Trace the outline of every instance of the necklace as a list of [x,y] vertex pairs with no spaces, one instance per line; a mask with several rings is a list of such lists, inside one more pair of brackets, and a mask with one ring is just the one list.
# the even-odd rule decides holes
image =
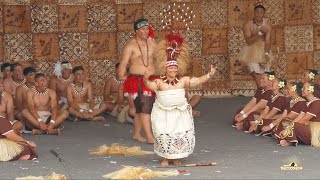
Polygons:
[[67,79],[65,79],[61,77],[59,77],[57,78],[65,83],[70,83],[68,82],[72,81],[72,77],[71,76]]
[[35,88],[37,87],[34,87],[32,88],[35,94],[40,96],[44,96],[48,94],[48,90],[47,88],[44,92],[40,92]]
[[149,66],[149,50],[147,41],[146,39],[147,51],[147,65],[145,65],[145,64],[142,51],[137,39],[136,37],[135,39],[138,45],[140,53],[141,53],[141,59],[143,63],[144,66],[147,67]]
[[3,92],[1,92],[1,97],[3,97],[5,93]]
[[272,103],[276,100],[279,95],[279,93],[275,94],[277,95],[272,95],[271,98]]
[[254,23],[257,27],[258,26],[259,30],[264,24],[264,23],[263,19],[261,25],[258,25],[256,22],[254,18],[253,20],[253,25]]
[[26,84],[23,84],[23,88],[27,91],[29,88]]
[[172,81],[171,81],[166,77],[168,76],[162,76],[160,77],[163,81],[163,82],[168,84],[169,86],[171,83],[172,86],[176,85],[179,81],[180,78],[178,77],[174,77],[176,78]]
[[307,106],[308,106],[316,100],[318,100],[318,98],[317,97],[313,97],[313,99],[312,97],[308,103],[307,101]]
[[19,86],[25,83],[26,81],[24,78],[23,81],[19,83],[13,80],[13,83],[17,86]]
[[79,92],[76,88],[76,85],[74,84],[72,84],[74,91],[74,93],[78,96],[80,96],[84,94],[85,92],[85,87],[84,89],[83,84],[82,82],[82,86],[80,91]]
[[300,97],[299,96],[295,98],[291,100],[290,99],[290,104],[294,104],[298,101]]

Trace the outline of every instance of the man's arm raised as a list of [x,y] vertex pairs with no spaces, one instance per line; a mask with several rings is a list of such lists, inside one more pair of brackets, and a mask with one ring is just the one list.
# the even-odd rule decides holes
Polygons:
[[126,79],[125,74],[126,74],[127,66],[130,60],[130,58],[132,54],[132,48],[130,44],[130,40],[125,46],[123,50],[122,55],[120,61],[119,67],[117,75],[117,79],[120,80],[124,80]]

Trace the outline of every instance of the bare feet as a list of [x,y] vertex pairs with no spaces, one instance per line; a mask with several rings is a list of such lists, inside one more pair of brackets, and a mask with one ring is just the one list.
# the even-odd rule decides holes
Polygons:
[[194,117],[199,117],[200,115],[200,111],[192,111],[193,118]]
[[106,121],[106,119],[104,117],[100,116],[96,117],[93,117],[92,120],[97,121]]
[[182,164],[181,161],[180,161],[177,159],[173,159],[172,161],[174,165],[181,165]]
[[243,123],[241,122],[236,124],[236,129],[238,130],[242,130],[243,128]]
[[44,131],[43,131],[39,129],[33,129],[31,134],[34,135],[39,135],[44,134]]
[[148,144],[154,144],[154,138],[152,137],[153,138],[148,138],[147,141]]
[[48,129],[47,134],[50,135],[60,135],[60,129]]
[[21,160],[29,160],[30,156],[31,155],[25,155],[23,156],[22,156],[18,159]]
[[141,136],[133,136],[132,139],[140,142],[146,142],[146,139]]
[[290,145],[290,143],[285,140],[281,140],[279,144],[281,146],[286,147]]
[[168,166],[169,164],[169,160],[167,159],[163,159],[162,163],[161,161],[161,166]]

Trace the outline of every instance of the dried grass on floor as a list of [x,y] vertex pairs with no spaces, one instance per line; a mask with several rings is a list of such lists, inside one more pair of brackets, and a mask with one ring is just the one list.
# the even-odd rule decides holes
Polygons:
[[139,146],[135,146],[131,147],[123,146],[116,144],[112,144],[111,147],[104,145],[98,147],[93,149],[89,150],[90,154],[101,155],[118,155],[133,156],[137,156],[154,154],[153,152],[147,151],[143,151]]
[[21,177],[17,177],[16,180],[66,180],[66,176],[61,174],[58,174],[54,172],[52,174],[47,176],[48,177],[38,176],[29,176]]
[[103,177],[107,179],[141,179],[160,178],[172,176],[176,176],[180,174],[179,173],[177,170],[170,169],[172,170],[162,171],[153,171],[144,167],[137,167],[129,166],[125,166],[120,170],[104,175]]

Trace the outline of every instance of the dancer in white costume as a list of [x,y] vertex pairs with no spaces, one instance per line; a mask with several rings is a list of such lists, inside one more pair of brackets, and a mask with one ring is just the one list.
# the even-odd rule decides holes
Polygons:
[[185,96],[185,89],[194,86],[204,83],[210,79],[216,73],[216,68],[212,65],[209,73],[197,78],[196,77],[190,78],[189,76],[179,77],[184,74],[189,60],[189,48],[186,42],[178,35],[171,35],[173,34],[165,36],[167,41],[164,40],[159,42],[156,52],[156,61],[159,70],[164,72],[165,75],[153,81],[149,81],[149,76],[151,75],[151,71],[146,71],[144,75],[144,82],[147,87],[156,92],[156,99],[151,114],[151,120],[153,133],[155,138],[154,147],[155,153],[164,158],[161,164],[163,166],[168,166],[171,160],[176,165],[180,165],[181,163],[178,159],[184,158],[188,156],[193,152],[195,144],[195,133],[192,112],[192,108],[189,104]]

